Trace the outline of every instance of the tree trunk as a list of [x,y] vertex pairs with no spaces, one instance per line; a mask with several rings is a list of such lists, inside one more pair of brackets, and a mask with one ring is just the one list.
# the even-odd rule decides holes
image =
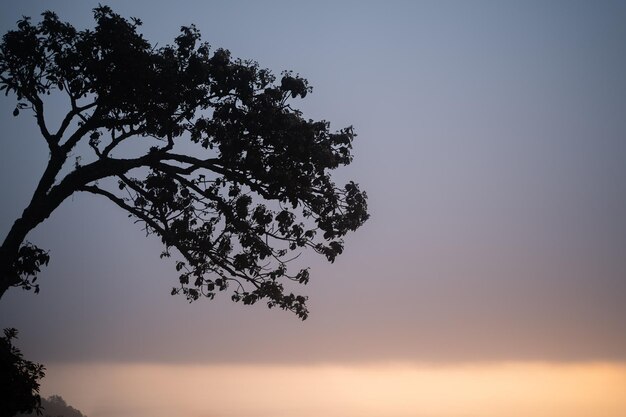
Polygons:
[[19,258],[19,252],[28,234],[32,230],[49,217],[53,212],[65,198],[51,198],[50,196],[44,195],[43,197],[35,196],[23,213],[21,218],[17,219],[9,231],[0,247],[0,299],[9,288],[23,282],[19,274],[15,269],[15,263]]
[[7,235],[4,241],[0,247],[0,299],[9,288],[20,283],[21,279],[14,269],[14,265],[19,256],[19,250],[26,238],[29,232],[51,215],[54,210],[62,202],[64,198],[50,198],[48,192],[52,186],[58,173],[61,169],[67,157],[67,153],[57,152],[52,152],[51,157],[28,206],[23,212],[21,217],[16,220]]
[[48,217],[52,213],[42,209],[45,207],[32,208],[32,203],[24,212],[21,218],[16,220],[6,237],[0,249],[0,300],[9,287],[19,284],[21,280],[19,276],[15,271],[13,266],[18,259],[19,254],[19,250],[26,238],[27,234]]

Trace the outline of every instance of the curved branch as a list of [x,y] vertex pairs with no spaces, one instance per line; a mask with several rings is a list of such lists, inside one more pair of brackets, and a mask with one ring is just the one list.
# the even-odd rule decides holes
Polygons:
[[[167,225],[161,225],[147,214],[126,203],[123,199],[108,191],[102,189],[96,186],[86,185],[78,187],[77,191],[81,191],[103,196],[110,200],[121,208],[143,221],[164,239],[166,245],[175,247],[185,258],[192,266],[199,266],[197,260],[190,251],[191,249],[183,246],[179,240],[171,237],[171,232],[167,229]],[[214,264],[221,268],[234,277],[239,277],[249,282],[258,289],[260,285],[251,277],[236,269],[232,263],[225,258],[220,259],[207,250],[206,253]],[[214,270],[217,274],[222,275],[219,271]]]

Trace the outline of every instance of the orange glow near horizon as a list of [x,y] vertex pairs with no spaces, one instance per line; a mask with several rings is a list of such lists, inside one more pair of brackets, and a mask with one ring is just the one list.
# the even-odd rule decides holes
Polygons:
[[583,364],[505,363],[499,364],[452,365],[438,366],[404,364],[349,366],[163,365],[157,364],[50,365],[43,387],[43,395],[60,394],[71,404],[90,417],[129,416],[144,417],[288,417],[292,416],[365,417],[450,417],[455,416],[506,417],[617,417],[626,415],[626,364],[597,363]]

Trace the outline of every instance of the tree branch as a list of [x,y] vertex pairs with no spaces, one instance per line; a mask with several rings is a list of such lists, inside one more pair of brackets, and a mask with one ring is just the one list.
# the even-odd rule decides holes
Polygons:
[[58,140],[55,136],[51,135],[46,125],[44,115],[44,108],[43,103],[39,97],[35,94],[31,94],[33,95],[29,95],[28,99],[32,104],[38,126],[42,135],[47,143],[51,153],[56,153],[58,150]]
[[66,130],[69,126],[74,117],[85,111],[97,106],[97,101],[88,104],[83,106],[77,107],[74,99],[72,97],[72,110],[67,113],[54,137],[56,138],[56,142],[58,143],[64,134]]

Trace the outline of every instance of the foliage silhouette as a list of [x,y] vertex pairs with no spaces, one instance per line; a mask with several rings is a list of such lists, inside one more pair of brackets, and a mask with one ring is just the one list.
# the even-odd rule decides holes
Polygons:
[[[365,193],[353,182],[337,188],[329,172],[352,161],[351,144],[355,136],[351,126],[332,133],[328,122],[308,120],[290,104],[297,97],[303,98],[312,90],[305,79],[286,71],[278,78],[255,62],[235,59],[224,49],[211,50],[194,26],[183,27],[171,46],[153,47],[138,31],[141,20],[123,18],[104,5],[94,9],[95,29],[79,31],[48,10],[36,26],[27,17],[17,22],[17,29],[5,34],[0,47],[0,91],[17,95],[16,116],[32,111],[51,156],[29,205],[14,223],[0,249],[0,297],[11,285],[38,291],[36,279],[41,267],[49,262],[49,253],[26,241],[27,234],[47,218],[64,200],[80,191],[106,198],[145,226],[147,233],[158,235],[165,247],[162,256],[169,256],[172,248],[183,256],[175,263],[180,278],[171,293],[183,293],[190,302],[204,296],[212,299],[218,291],[230,288],[232,299],[250,305],[260,300],[294,313],[304,320],[307,316],[306,297],[289,293],[282,284],[288,279],[305,285],[309,279],[308,268],[289,273],[286,263],[307,247],[333,261],[343,250],[343,236],[361,226],[368,217]],[[43,117],[47,95],[66,94],[70,110],[54,130]],[[72,163],[69,159],[82,149],[89,149]],[[137,155],[137,146],[145,150]]]
[[34,363],[24,359],[21,351],[11,342],[17,338],[17,329],[4,329],[4,336],[0,338],[0,417],[11,417],[18,413],[30,413],[35,412],[40,415],[42,406],[39,391],[39,380],[44,377],[44,367],[40,364]]

